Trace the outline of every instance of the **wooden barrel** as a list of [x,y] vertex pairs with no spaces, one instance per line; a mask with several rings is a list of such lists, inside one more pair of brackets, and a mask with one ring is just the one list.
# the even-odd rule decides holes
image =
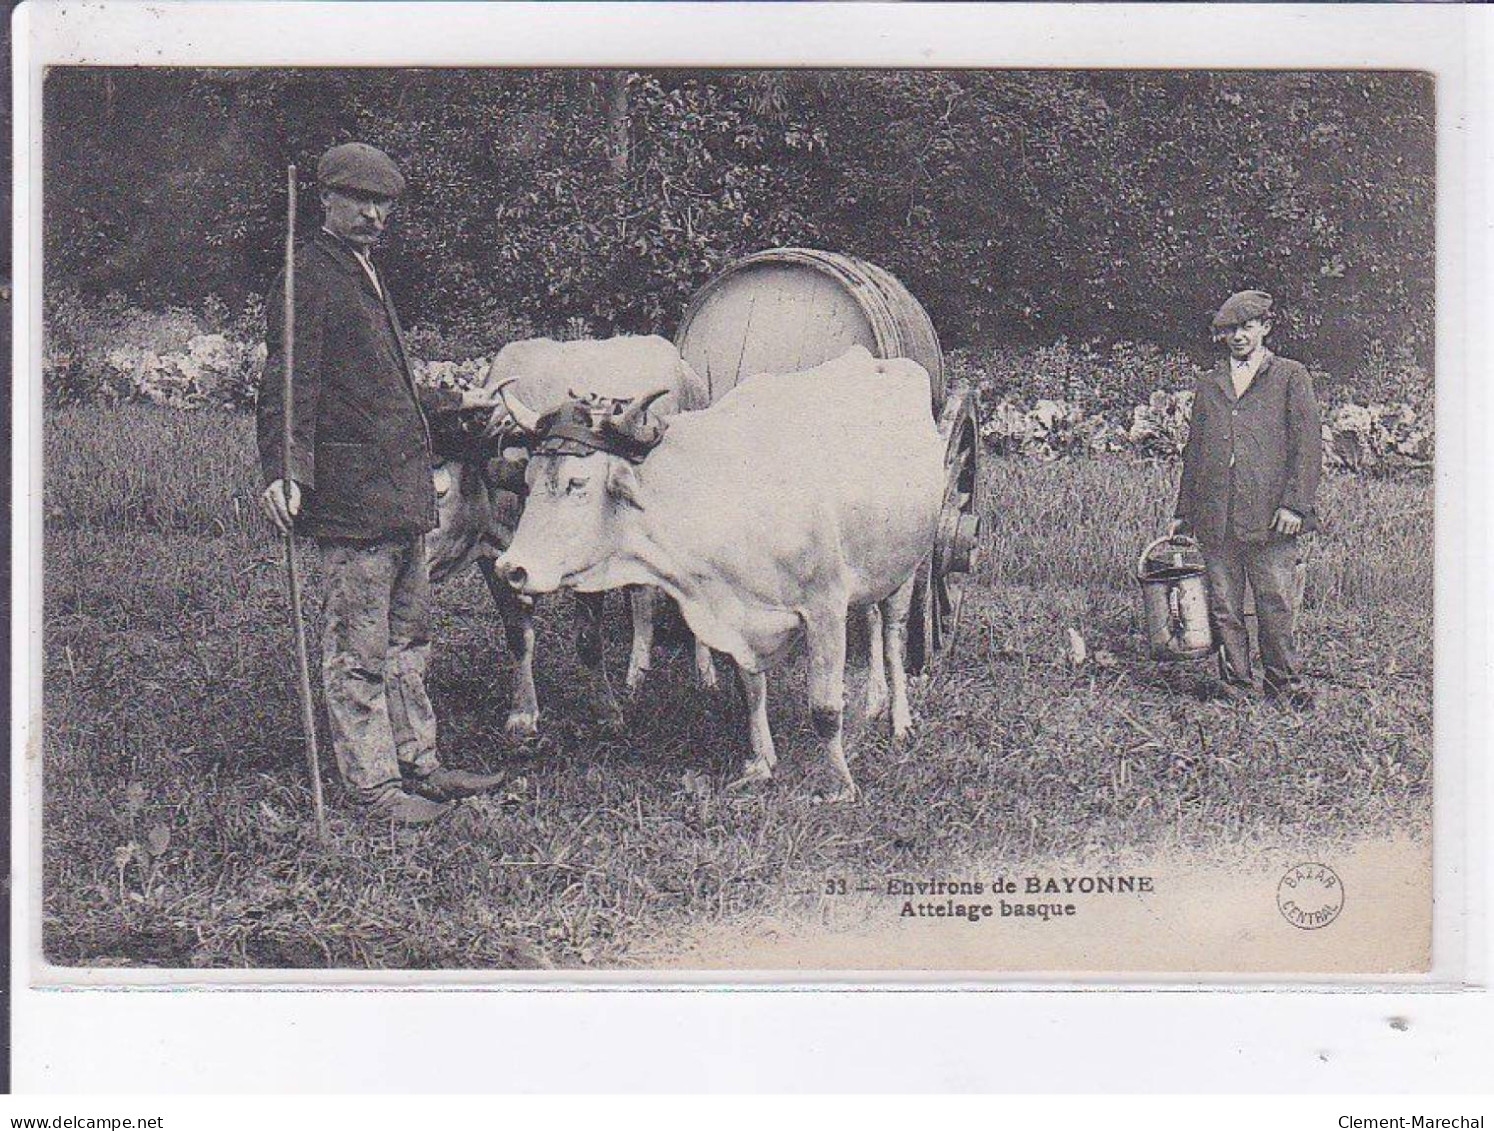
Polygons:
[[945,380],[939,341],[926,311],[898,280],[880,267],[846,255],[801,248],[777,248],[749,255],[726,268],[699,291],[683,317],[675,342],[683,356],[706,382],[713,402],[744,378],[763,372],[782,373],[807,369],[837,357],[853,345],[862,344],[876,357],[913,359],[930,372],[932,413],[938,419],[945,400]]

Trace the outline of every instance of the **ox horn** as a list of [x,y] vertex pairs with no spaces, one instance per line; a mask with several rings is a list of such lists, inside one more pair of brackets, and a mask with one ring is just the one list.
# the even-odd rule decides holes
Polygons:
[[630,404],[621,417],[613,427],[619,432],[630,437],[641,439],[639,428],[651,404],[672,391],[669,387],[662,387],[647,394]]
[[[536,430],[541,415],[521,401],[517,394],[509,390],[509,386],[519,378],[512,376],[501,381],[496,387],[504,407],[519,429],[528,434],[533,434]],[[489,432],[495,429],[496,421],[490,421]]]

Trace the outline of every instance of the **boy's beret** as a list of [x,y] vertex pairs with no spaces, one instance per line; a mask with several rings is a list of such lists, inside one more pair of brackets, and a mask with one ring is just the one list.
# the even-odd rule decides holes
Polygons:
[[401,197],[405,189],[405,179],[391,158],[379,149],[362,142],[348,142],[332,148],[322,155],[317,166],[317,178],[322,188],[351,190],[389,199]]
[[1272,296],[1262,291],[1254,290],[1247,290],[1232,294],[1213,316],[1212,325],[1217,330],[1239,325],[1254,319],[1264,317],[1270,312],[1273,302]]

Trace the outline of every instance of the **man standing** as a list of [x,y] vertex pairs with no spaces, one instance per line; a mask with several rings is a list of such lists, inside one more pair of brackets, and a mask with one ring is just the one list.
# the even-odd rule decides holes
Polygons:
[[342,779],[354,801],[399,824],[424,824],[440,817],[454,799],[494,789],[503,778],[441,767],[436,752],[436,721],[423,681],[429,650],[430,591],[423,536],[437,525],[426,412],[493,406],[493,394],[416,388],[397,315],[383,280],[369,257],[406,185],[393,161],[374,146],[353,142],[327,150],[316,167],[325,224],[314,240],[296,249],[295,350],[289,483],[283,480],[283,274],[267,299],[268,359],[258,401],[258,443],[265,482],[262,507],[279,531],[310,534],[318,544],[326,585],[321,671],[334,751]]
[[1230,356],[1197,384],[1172,533],[1192,533],[1201,544],[1207,572],[1211,618],[1220,646],[1220,675],[1235,692],[1253,690],[1249,640],[1244,618],[1245,585],[1248,581],[1255,596],[1265,695],[1300,709],[1311,708],[1314,699],[1302,682],[1295,638],[1295,571],[1300,555],[1298,536],[1317,528],[1315,504],[1322,459],[1320,414],[1309,373],[1302,364],[1273,355],[1263,344],[1271,329],[1272,296],[1258,290],[1233,294],[1213,317],[1214,339],[1226,345]]

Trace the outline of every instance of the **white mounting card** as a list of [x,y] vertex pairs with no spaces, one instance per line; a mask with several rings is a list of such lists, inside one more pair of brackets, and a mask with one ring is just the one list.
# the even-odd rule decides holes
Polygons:
[[[495,990],[521,1015],[574,990],[925,990],[1356,989],[1403,995],[1476,986],[1485,979],[1488,776],[1475,672],[1487,669],[1484,451],[1486,85],[1481,12],[1448,7],[188,3],[163,7],[22,6],[15,19],[13,840],[17,1011],[69,1043],[86,1039],[85,1000],[160,1009],[163,996],[59,994],[69,988]],[[275,432],[289,164],[298,184],[295,351],[306,473],[299,552],[328,831],[313,821],[280,537],[261,514]],[[350,140],[380,147],[404,182],[374,230],[348,221],[327,151]],[[484,780],[425,827],[390,820],[434,763]],[[1232,293],[1269,292],[1245,346],[1218,324]],[[378,524],[378,507],[409,491],[440,520]],[[611,410],[668,384],[642,432]],[[353,997],[276,999],[345,1014]]]

